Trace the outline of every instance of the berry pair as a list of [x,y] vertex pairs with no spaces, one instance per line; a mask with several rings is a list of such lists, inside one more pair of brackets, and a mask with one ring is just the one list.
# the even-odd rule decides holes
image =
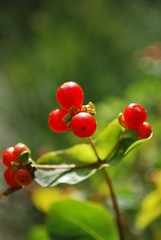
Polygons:
[[33,176],[31,172],[30,164],[28,162],[24,161],[20,161],[20,155],[24,153],[25,152],[29,152],[29,148],[24,144],[23,143],[19,143],[14,146],[15,147],[10,147],[4,150],[2,157],[2,162],[7,168],[4,173],[4,178],[7,184],[11,187],[16,189],[17,188],[24,187],[28,185],[32,182],[33,178]]
[[97,123],[96,125],[96,120],[93,116],[95,112],[94,105],[90,103],[86,105],[82,105],[84,100],[84,93],[80,85],[74,82],[66,82],[59,87],[56,92],[56,97],[57,101],[60,105],[63,108],[59,108],[54,110],[50,113],[48,118],[48,122],[50,129],[57,133],[66,132],[70,130],[77,136],[81,138],[89,137],[92,136],[96,129]]
[[121,113],[119,117],[120,124],[125,128],[137,131],[137,137],[142,139],[150,137],[152,130],[151,125],[147,122],[146,121],[147,117],[147,113],[145,108],[139,104],[135,103],[131,103],[124,109],[123,114]]

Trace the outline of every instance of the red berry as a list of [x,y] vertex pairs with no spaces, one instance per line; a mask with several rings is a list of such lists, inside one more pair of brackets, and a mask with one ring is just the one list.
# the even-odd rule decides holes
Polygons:
[[30,149],[24,144],[22,143],[17,143],[14,147],[14,155],[16,159],[18,159],[20,155],[23,151],[26,151]]
[[59,104],[64,108],[68,109],[68,110],[73,106],[77,107],[75,108],[81,109],[84,98],[84,93],[80,85],[74,82],[70,81],[63,84],[58,88],[56,94],[56,98]]
[[138,138],[142,138],[141,139],[150,137],[150,136],[152,132],[152,130],[151,125],[147,122],[145,122],[139,126],[137,130],[138,134]]
[[56,109],[50,113],[48,118],[48,122],[50,129],[54,131],[59,133],[68,131],[67,121],[66,123],[63,119],[68,113],[68,111],[64,109]]
[[77,136],[81,138],[89,137],[92,136],[96,129],[97,123],[96,125],[96,120],[90,113],[84,112],[80,112],[73,116],[72,120],[71,118],[70,127],[73,133]]
[[15,180],[17,183],[19,185],[23,187],[25,187],[29,185],[33,180],[33,177],[31,173],[28,168],[22,167],[24,168],[21,168],[15,171]]
[[2,162],[5,166],[10,167],[11,167],[11,162],[17,162],[17,160],[14,155],[14,147],[10,147],[6,149],[5,150],[3,153],[2,158]]
[[147,115],[146,111],[144,107],[140,105],[135,103],[132,103],[130,104],[125,108],[123,113],[124,117],[124,122],[126,127],[130,129],[134,129],[133,130],[137,129],[137,127],[145,121],[147,117]]
[[4,174],[4,178],[8,185],[13,188],[19,188],[20,187],[18,183],[15,181],[15,172],[16,171],[12,170],[12,168],[9,168],[5,170]]

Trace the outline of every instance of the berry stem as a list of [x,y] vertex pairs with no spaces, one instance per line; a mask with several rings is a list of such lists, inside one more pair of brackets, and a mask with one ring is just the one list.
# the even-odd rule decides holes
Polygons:
[[95,145],[90,137],[88,138],[87,138],[89,143],[91,146],[94,152],[97,159],[97,162],[102,162],[102,161],[99,156],[97,151]]
[[110,191],[110,195],[113,206],[113,207],[115,214],[115,219],[119,235],[119,240],[124,240],[123,226],[122,225],[121,217],[119,208],[115,194],[112,184],[112,182],[105,168],[102,168],[102,172],[104,176],[106,182]]

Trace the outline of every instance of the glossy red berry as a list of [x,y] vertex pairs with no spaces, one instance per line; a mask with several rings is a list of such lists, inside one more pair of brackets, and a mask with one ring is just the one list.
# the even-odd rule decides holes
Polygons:
[[3,153],[2,158],[2,162],[5,166],[10,167],[11,167],[11,162],[17,162],[18,161],[14,154],[14,147],[10,147],[6,149],[5,150]]
[[144,107],[140,105],[135,103],[132,103],[130,104],[125,108],[123,113],[124,119],[124,123],[127,128],[132,129],[134,130],[138,128],[138,126],[142,124],[146,119],[147,118],[147,114],[145,109]]
[[64,109],[56,109],[52,111],[49,115],[48,120],[48,124],[51,130],[53,130],[55,132],[59,133],[68,131],[67,121],[66,123],[63,119],[68,113],[68,111]]
[[70,124],[70,127],[73,133],[77,136],[81,138],[89,137],[92,136],[96,129],[97,123],[96,125],[96,120],[90,113],[84,112],[80,112],[78,113],[72,117]]
[[84,98],[84,93],[80,85],[74,82],[70,81],[63,84],[58,88],[56,94],[56,98],[59,104],[64,108],[69,110],[72,106],[77,107],[75,108],[81,109]]
[[139,136],[137,137],[142,139],[150,137],[151,133],[152,133],[152,129],[151,125],[147,122],[145,122],[139,126],[137,130],[138,135]]
[[21,153],[25,151],[28,151],[29,149],[25,144],[21,143],[17,143],[14,147],[14,156],[17,160],[18,159]]
[[15,171],[11,169],[13,168],[7,168],[4,173],[4,178],[6,182],[10,187],[14,188],[18,188],[21,186],[16,182],[15,177]]
[[15,171],[15,180],[18,185],[24,187],[28,186],[33,180],[33,177],[31,173],[28,168],[22,167],[24,168],[21,168]]

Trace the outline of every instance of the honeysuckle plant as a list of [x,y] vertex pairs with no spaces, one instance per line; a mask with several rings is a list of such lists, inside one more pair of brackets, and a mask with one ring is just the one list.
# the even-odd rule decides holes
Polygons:
[[[7,190],[1,193],[0,198],[5,197],[18,190],[26,187],[34,181],[42,187],[53,187],[59,184],[68,184],[73,185],[85,180],[93,175],[97,172],[103,174],[104,180],[107,184],[110,194],[115,216],[115,224],[118,232],[116,232],[106,213],[105,209],[99,206],[95,203],[74,201],[75,200],[67,200],[57,205],[57,212],[53,209],[49,215],[48,222],[48,228],[51,239],[76,239],[84,240],[93,239],[102,240],[106,239],[117,240],[115,239],[124,240],[124,231],[120,212],[119,208],[111,180],[108,173],[108,168],[120,162],[132,149],[148,140],[152,137],[152,127],[147,121],[147,112],[145,108],[137,103],[132,103],[125,107],[121,113],[111,122],[110,122],[96,140],[93,135],[99,126],[96,119],[96,110],[93,103],[84,104],[84,92],[80,85],[74,82],[66,82],[59,87],[56,92],[56,99],[60,107],[49,113],[48,120],[49,128],[53,131],[59,134],[63,132],[71,132],[77,137],[85,139],[84,143],[74,145],[69,148],[45,153],[36,160],[32,159],[29,147],[22,143],[19,143],[12,147],[5,149],[2,155],[2,162],[6,167],[4,174],[4,178],[8,186]],[[77,218],[78,222],[83,222],[82,230],[77,231],[73,230],[74,226],[66,222],[67,226],[62,232],[58,222],[53,221],[52,211],[54,211],[54,220],[57,215],[57,221],[61,221],[61,210],[62,206],[71,212],[71,219]],[[79,210],[79,216],[72,209]],[[96,225],[93,219],[98,222]],[[89,228],[89,231],[84,230]]]

